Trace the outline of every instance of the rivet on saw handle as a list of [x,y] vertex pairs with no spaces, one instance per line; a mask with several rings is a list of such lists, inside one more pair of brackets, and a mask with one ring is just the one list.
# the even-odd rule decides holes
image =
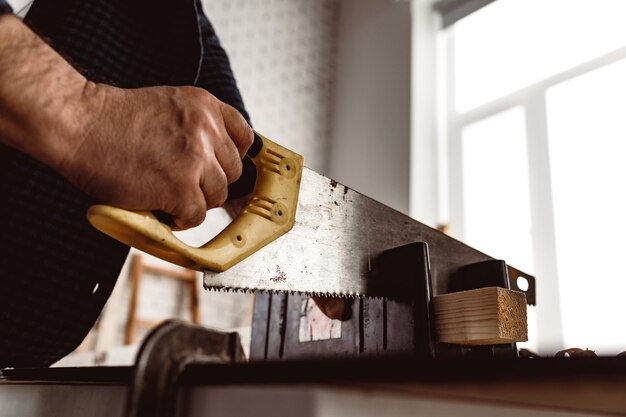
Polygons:
[[256,166],[257,178],[250,202],[228,226],[207,243],[199,247],[189,246],[176,237],[169,226],[159,221],[151,211],[132,211],[106,205],[94,205],[87,211],[87,218],[94,227],[117,240],[172,263],[201,271],[206,269],[221,273],[231,267],[290,230],[294,224],[303,167],[303,157],[298,154],[275,143],[255,132],[262,142],[262,147],[257,146],[248,154]]

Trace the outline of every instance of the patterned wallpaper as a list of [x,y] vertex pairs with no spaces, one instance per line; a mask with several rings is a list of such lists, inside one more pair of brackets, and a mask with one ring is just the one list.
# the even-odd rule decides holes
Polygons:
[[255,128],[270,138],[304,155],[307,166],[316,170],[324,171],[326,167],[327,140],[330,129],[332,82],[339,4],[339,0],[203,0],[204,7],[230,57],[237,80]]

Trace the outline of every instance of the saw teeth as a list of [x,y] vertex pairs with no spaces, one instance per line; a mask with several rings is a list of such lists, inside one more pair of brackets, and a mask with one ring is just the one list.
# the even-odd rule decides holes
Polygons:
[[[309,293],[307,292],[290,290],[255,289],[248,287],[228,287],[204,286],[205,290],[216,292],[256,294],[270,295],[277,294],[287,294],[293,296],[317,297],[332,298],[334,297],[352,299],[361,299],[368,298],[368,296],[364,294],[356,292],[335,293],[314,291]],[[379,296],[372,296],[371,298],[379,300],[384,298]]]

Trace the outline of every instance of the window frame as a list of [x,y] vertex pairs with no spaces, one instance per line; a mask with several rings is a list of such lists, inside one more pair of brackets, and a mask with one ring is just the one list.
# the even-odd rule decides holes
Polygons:
[[440,223],[448,223],[451,234],[460,240],[464,238],[464,218],[462,148],[462,132],[465,127],[499,113],[518,106],[523,109],[526,119],[527,148],[529,172],[531,227],[534,263],[534,273],[537,278],[537,301],[536,314],[540,319],[537,323],[538,345],[541,349],[551,352],[563,346],[562,322],[557,261],[556,243],[548,137],[546,103],[546,93],[549,88],[626,58],[626,47],[623,47],[553,75],[545,79],[464,112],[456,112],[455,95],[454,29],[440,30],[439,67],[437,72],[445,81],[441,84],[445,92],[439,91],[440,104],[438,146],[439,174],[439,194],[438,219]]

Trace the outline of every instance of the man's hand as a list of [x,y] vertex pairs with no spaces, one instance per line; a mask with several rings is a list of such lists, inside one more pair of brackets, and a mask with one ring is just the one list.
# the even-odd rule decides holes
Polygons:
[[155,87],[132,90],[124,90],[102,85],[90,85],[85,90],[84,99],[91,111],[84,124],[84,130],[59,163],[57,169],[79,188],[102,201],[127,209],[161,210],[171,214],[178,228],[183,229],[198,225],[205,219],[206,210],[223,205],[227,196],[227,185],[241,176],[242,159],[253,140],[252,130],[240,113],[202,89],[190,87]]
[[176,225],[182,229],[201,224],[207,209],[221,205],[227,196],[227,184],[237,179],[241,172],[241,159],[254,139],[252,130],[238,112],[203,90],[191,87],[160,87],[126,90],[89,82],[14,16],[0,16],[0,141],[25,153],[57,170],[79,188],[102,202],[130,209],[162,210],[173,215]]
[[351,311],[350,307],[352,303],[351,300],[341,298],[321,297],[312,297],[318,308],[329,318],[335,320],[349,320]]

